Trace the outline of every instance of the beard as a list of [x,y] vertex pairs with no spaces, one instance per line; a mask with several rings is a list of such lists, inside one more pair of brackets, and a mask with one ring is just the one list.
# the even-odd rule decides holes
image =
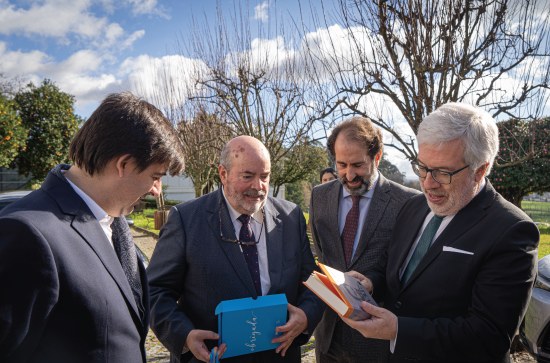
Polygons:
[[[454,215],[467,205],[475,196],[480,186],[474,181],[472,176],[472,180],[467,180],[464,184],[459,187],[446,191],[442,189],[441,190],[433,189],[425,189],[422,182],[420,184],[422,191],[426,196],[428,205],[434,214],[442,216]],[[428,193],[433,196],[443,197],[447,200],[440,204],[435,204],[430,201],[427,195]]]
[[[234,204],[234,208],[241,213],[245,213],[251,215],[257,212],[264,206],[267,195],[265,191],[253,189],[250,189],[242,193],[237,192],[231,188],[226,188],[226,197]],[[257,197],[261,198],[257,201],[250,201],[245,198],[247,197]]]
[[360,182],[361,184],[357,187],[350,187],[347,180],[345,174],[344,176],[337,178],[343,186],[349,193],[351,195],[362,195],[366,193],[372,187],[374,175],[372,175],[368,178],[357,176],[353,179],[350,183]]

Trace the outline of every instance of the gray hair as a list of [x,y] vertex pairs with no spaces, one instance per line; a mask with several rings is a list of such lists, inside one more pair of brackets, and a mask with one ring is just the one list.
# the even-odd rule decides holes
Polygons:
[[229,144],[231,142],[227,142],[224,146],[221,151],[220,156],[219,164],[221,164],[225,169],[229,171],[231,169],[231,165],[232,161],[230,155],[231,148]]
[[432,145],[441,144],[452,140],[459,139],[463,141],[464,149],[464,160],[474,171],[485,163],[489,164],[485,175],[489,174],[495,158],[498,152],[499,144],[498,128],[494,119],[486,111],[468,104],[460,103],[448,103],[441,106],[424,118],[419,127],[417,136],[418,144],[427,144]]

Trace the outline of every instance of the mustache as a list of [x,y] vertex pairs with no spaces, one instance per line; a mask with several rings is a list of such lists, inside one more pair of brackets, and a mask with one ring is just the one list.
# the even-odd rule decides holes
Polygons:
[[267,192],[260,190],[251,189],[251,190],[246,191],[243,193],[245,196],[256,197],[265,197]]
[[345,176],[343,176],[339,178],[340,182],[343,184],[358,182],[358,181],[367,186],[369,186],[369,183],[367,179],[366,181],[363,177],[357,176],[353,179],[350,181],[347,180]]

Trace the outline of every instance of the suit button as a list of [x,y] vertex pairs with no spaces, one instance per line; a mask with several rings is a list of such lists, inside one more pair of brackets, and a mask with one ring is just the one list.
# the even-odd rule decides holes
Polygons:
[[401,301],[397,301],[394,305],[394,306],[396,309],[400,309],[402,305]]

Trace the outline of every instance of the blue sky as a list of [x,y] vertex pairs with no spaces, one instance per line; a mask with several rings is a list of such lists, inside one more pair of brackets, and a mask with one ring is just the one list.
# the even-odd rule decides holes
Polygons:
[[184,51],[180,45],[193,29],[193,21],[203,24],[205,18],[215,22],[217,5],[221,6],[223,13],[233,12],[235,5],[242,7],[242,12],[249,15],[252,30],[255,23],[265,23],[275,11],[283,16],[296,13],[297,1],[291,0],[250,1],[180,0],[165,1],[151,0],[48,0],[34,1],[28,0],[16,1],[0,0],[0,73],[9,78],[18,77],[26,83],[31,81],[38,85],[45,77],[53,80],[62,90],[76,96],[76,112],[86,118],[108,93],[132,88],[127,78],[139,76],[128,71],[128,67],[137,71],[144,68],[137,63],[179,54]]

